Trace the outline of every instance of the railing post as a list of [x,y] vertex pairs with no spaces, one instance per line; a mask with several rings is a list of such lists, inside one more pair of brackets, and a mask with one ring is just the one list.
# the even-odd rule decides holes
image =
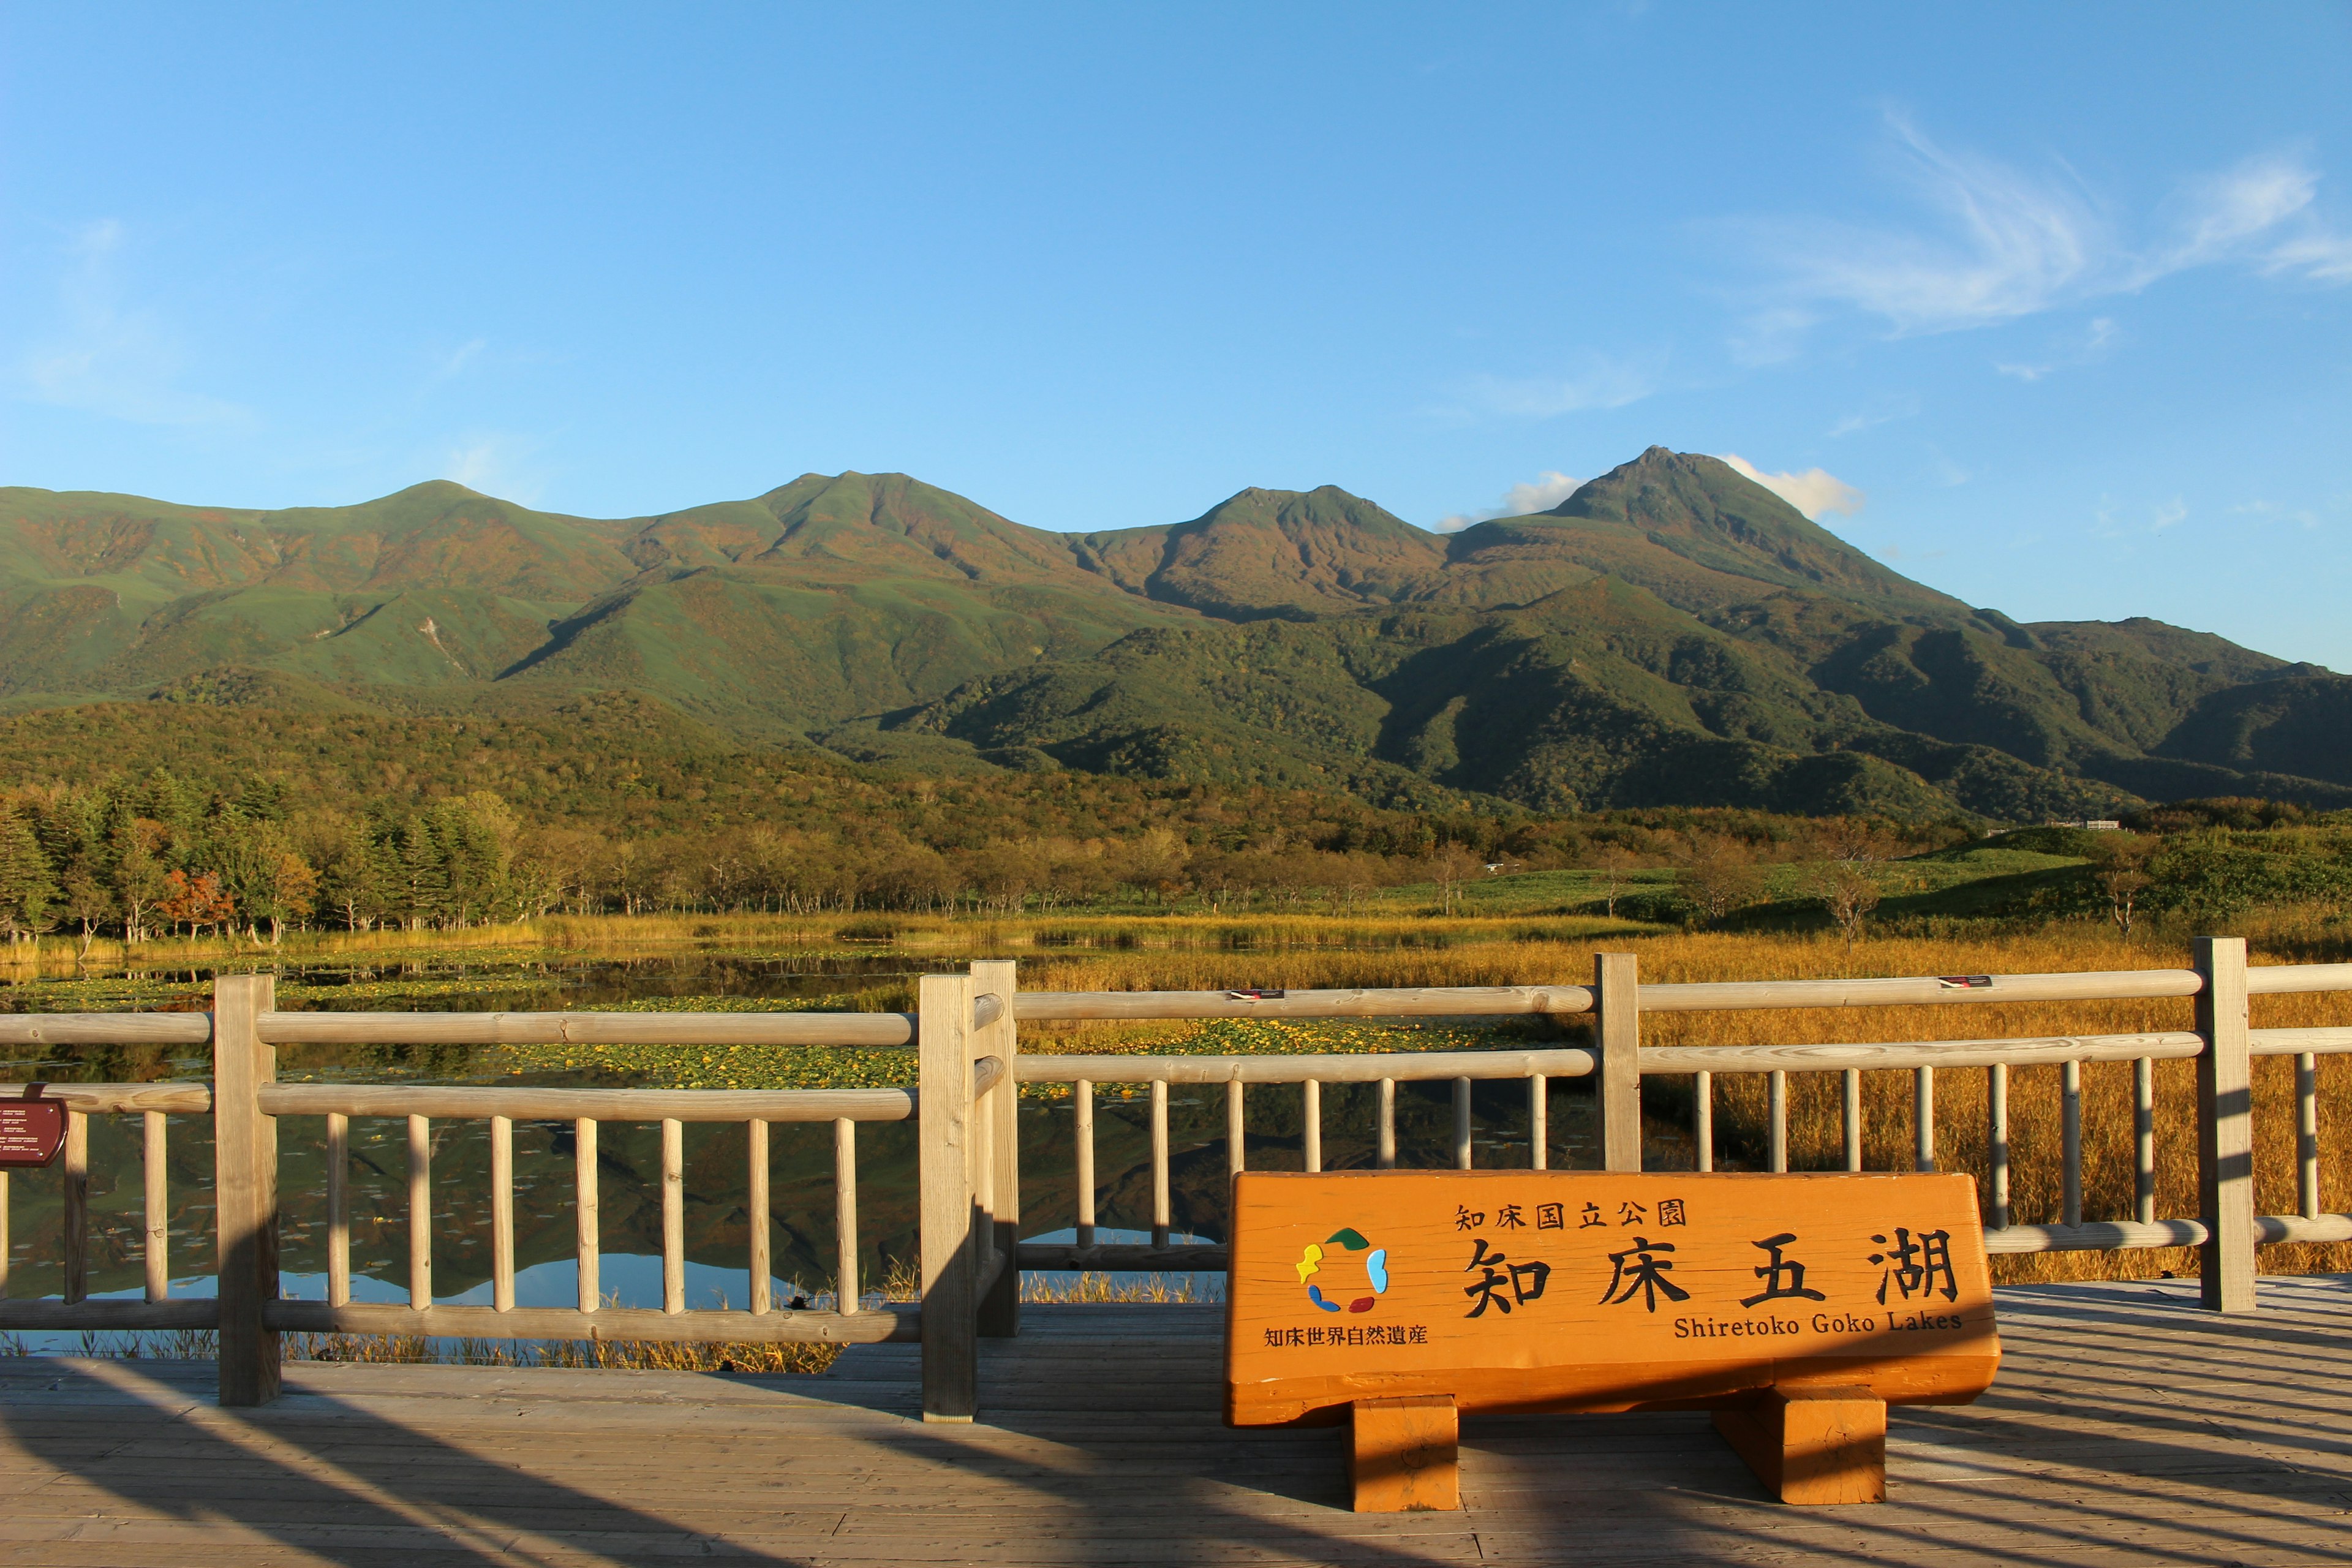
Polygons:
[[2209,1233],[2200,1258],[2201,1305],[2224,1313],[2255,1310],[2255,1230],[2251,1104],[2250,1037],[2243,938],[2198,938],[2193,944],[2194,965],[2205,983],[2196,999],[2195,1026],[2204,1041],[2198,1061],[2200,1215]]
[[976,1224],[971,1163],[973,985],[970,975],[922,976],[919,990],[919,1151],[921,1276],[920,1314],[923,1420],[969,1424],[977,1411],[977,1352],[974,1289]]
[[995,1248],[1005,1263],[978,1309],[978,1333],[984,1337],[1016,1337],[1020,1327],[1021,1272],[1019,1268],[1020,1189],[1018,1131],[1019,1087],[1014,1076],[1018,1052],[1017,1030],[1013,1014],[1018,966],[1013,961],[982,961],[970,965],[974,995],[993,994],[1003,999],[1003,1013],[974,1040],[974,1057],[996,1056],[1005,1062],[1006,1076],[978,1113],[992,1117],[993,1179],[991,1188]]
[[218,1237],[218,1401],[222,1406],[257,1406],[277,1398],[280,1384],[280,1337],[263,1324],[264,1309],[279,1296],[276,1124],[258,1107],[258,1089],[274,1079],[275,1050],[258,1037],[258,1017],[274,1008],[274,978],[267,975],[232,975],[216,979],[213,1021],[215,1194]]
[[1638,1173],[1642,1168],[1642,1126],[1638,1039],[1637,958],[1632,953],[1596,953],[1595,958],[1595,1038],[1601,1053],[1598,1102],[1603,1170]]

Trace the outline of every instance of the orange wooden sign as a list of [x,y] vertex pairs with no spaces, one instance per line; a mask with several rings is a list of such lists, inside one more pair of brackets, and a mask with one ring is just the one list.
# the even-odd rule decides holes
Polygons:
[[1310,1174],[1248,1172],[1235,1178],[1227,1328],[1227,1419],[1237,1426],[1289,1423],[1361,1400],[1449,1394],[1463,1411],[1603,1411],[1714,1405],[1780,1384],[1863,1387],[1887,1403],[1967,1403],[1990,1385],[2000,1361],[1989,1275],[1973,1180],[1965,1174],[1702,1174],[1504,1172],[1358,1172]]

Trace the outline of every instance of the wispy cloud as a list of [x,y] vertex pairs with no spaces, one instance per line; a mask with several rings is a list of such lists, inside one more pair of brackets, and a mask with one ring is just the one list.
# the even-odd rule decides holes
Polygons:
[[1920,401],[1915,394],[1904,394],[1873,399],[1862,408],[1839,419],[1831,427],[1827,434],[1832,438],[1841,437],[1898,420],[1915,417],[1920,413]]
[[1798,321],[1805,311],[1844,308],[1879,318],[1899,336],[1933,333],[2001,323],[2059,307],[2136,290],[2182,270],[2232,261],[2320,282],[2352,281],[2352,242],[2324,229],[2315,208],[2320,175],[2299,155],[2276,152],[2186,183],[2141,226],[2131,225],[2063,165],[2040,174],[1941,146],[1897,114],[1887,120],[1904,176],[1924,210],[1924,221],[1909,227],[1782,219],[1750,226],[1757,250],[1781,279],[1771,300],[1732,338],[1734,354],[1748,355],[1757,322]]
[[141,425],[162,426],[232,426],[254,423],[254,414],[239,404],[188,390],[179,384],[190,358],[179,334],[157,310],[126,302],[119,259],[130,236],[121,222],[109,219],[89,224],[73,235],[64,252],[50,331],[17,363],[16,378],[22,395],[37,401]]
[[2041,362],[1997,362],[1994,367],[1999,374],[2030,383],[2038,381],[2061,369],[2078,367],[2100,360],[2118,336],[2118,329],[2113,318],[2102,317],[2094,319],[2074,342],[2063,345],[2055,357]]
[[475,490],[528,506],[535,505],[544,487],[534,460],[541,444],[533,438],[503,432],[478,432],[466,436],[446,451],[437,463],[438,476]]
[[1850,515],[1860,510],[1866,501],[1864,492],[1817,467],[1802,472],[1765,473],[1737,454],[1719,454],[1721,460],[1747,478],[1782,497],[1811,521],[1828,513]]
[[1521,516],[1545,510],[1560,503],[1585,481],[1556,471],[1546,471],[1533,480],[1514,484],[1506,490],[1497,506],[1471,512],[1450,514],[1433,525],[1433,531],[1450,533],[1494,518]]
[[1625,358],[1592,353],[1566,374],[1520,377],[1483,374],[1468,377],[1453,388],[1457,400],[1472,410],[1485,414],[1538,418],[1553,417],[1571,413],[1618,408],[1643,400],[1657,391],[1664,378],[1664,355]]

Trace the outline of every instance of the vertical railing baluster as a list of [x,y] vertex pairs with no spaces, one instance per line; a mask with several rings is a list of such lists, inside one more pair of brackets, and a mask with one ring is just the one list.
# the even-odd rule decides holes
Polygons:
[[1937,1169],[1935,1120],[1935,1068],[1927,1065],[1914,1068],[1915,1104],[1914,1108],[1915,1170],[1930,1173]]
[[1396,1087],[1394,1079],[1379,1079],[1377,1103],[1376,1163],[1379,1169],[1394,1169],[1396,1158],[1395,1112]]
[[765,1121],[754,1118],[746,1122],[747,1159],[747,1263],[750,1312],[764,1314],[772,1308],[772,1205],[770,1199],[769,1126]]
[[2205,1042],[2197,1058],[2200,1194],[2200,1215],[2208,1230],[2199,1266],[2200,1303],[2207,1310],[2246,1313],[2257,1310],[2258,1237],[2255,1222],[2249,1008],[2244,938],[2204,937],[2192,940],[2192,961],[2202,980],[2195,1003],[2195,1027]]
[[857,1185],[856,1154],[856,1122],[848,1119],[838,1119],[834,1121],[836,1197],[836,1258],[835,1309],[844,1313],[861,1310],[862,1300],[858,1273],[857,1211]]
[[432,1251],[430,1194],[430,1142],[429,1119],[411,1114],[406,1120],[408,1184],[409,1306],[419,1310],[432,1307]]
[[[998,1241],[992,1221],[995,1175],[994,1140],[997,1128],[992,1092],[974,1094],[968,1130],[971,1184],[974,1210],[971,1237],[975,1286],[989,1274]],[[976,1029],[971,1036],[976,1042],[981,1037]],[[973,1060],[976,1079],[979,1058]]]
[[1095,1246],[1096,1216],[1096,1188],[1093,1084],[1083,1078],[1073,1085],[1076,1196],[1076,1245],[1084,1247]]
[[512,1119],[505,1116],[490,1117],[492,1213],[492,1265],[493,1310],[512,1311],[515,1305],[515,1231]]
[[1841,1131],[1844,1169],[1850,1173],[1858,1173],[1864,1169],[1864,1130],[1860,1069],[1847,1068],[1841,1073]]
[[2296,1056],[2295,1080],[2297,1127],[2298,1212],[2306,1218],[2316,1218],[2321,1213],[2319,1150],[2317,1111],[2316,1053],[2305,1052]]
[[972,1047],[975,1032],[974,982],[967,975],[925,975],[918,981],[918,1191],[919,1198],[921,1411],[925,1423],[969,1424],[975,1418],[978,1402],[978,1282],[974,1273],[977,1212],[972,1180],[972,1118],[976,1114]]
[[1989,1197],[1987,1221],[1990,1229],[2006,1229],[2013,1221],[2011,1193],[2011,1158],[2009,1108],[2009,1079],[2007,1064],[1995,1063],[1987,1068]]
[[661,1121],[661,1167],[663,1312],[669,1314],[683,1313],[685,1305],[682,1122],[675,1118]]
[[63,1155],[63,1299],[69,1304],[85,1300],[87,1292],[89,1214],[88,1116],[80,1111],[68,1111]]
[[9,1172],[0,1169],[0,1300],[6,1299],[11,1247],[9,1229]]
[[1227,1080],[1225,1107],[1227,1159],[1229,1179],[1245,1170],[1246,1136],[1245,1130],[1244,1085],[1240,1079]]
[[1151,1236],[1153,1247],[1165,1247],[1170,1244],[1171,1216],[1168,1114],[1168,1083],[1163,1079],[1153,1079],[1150,1085],[1150,1156],[1152,1192]]
[[1528,1076],[1530,1168],[1536,1171],[1548,1170],[1548,1078],[1545,1074],[1536,1073]]
[[1693,1074],[1693,1138],[1695,1149],[1695,1169],[1701,1173],[1708,1173],[1714,1170],[1713,1147],[1712,1075],[1710,1071],[1703,1070]]
[[2134,1061],[2135,1186],[2135,1216],[2140,1223],[2152,1223],[2156,1217],[2156,1150],[2154,1108],[2154,1059],[2143,1057]]
[[1768,1074],[1768,1167],[1773,1173],[1785,1173],[1788,1169],[1787,1111],[1787,1072],[1776,1068]]
[[1320,1172],[1322,1168],[1321,1142],[1321,1083],[1310,1078],[1302,1081],[1302,1151],[1303,1169],[1309,1173]]
[[1453,1098],[1454,1129],[1453,1134],[1454,1166],[1461,1170],[1471,1170],[1473,1166],[1472,1082],[1469,1078],[1458,1078],[1454,1080]]
[[970,967],[976,995],[996,995],[1002,1006],[996,1021],[974,1032],[975,1050],[1003,1061],[1003,1078],[976,1113],[990,1130],[985,1147],[990,1176],[983,1213],[992,1252],[1003,1258],[1003,1266],[977,1304],[977,1332],[989,1338],[1015,1338],[1019,1334],[1023,1278],[1018,1256],[1022,1222],[1022,1185],[1020,1163],[1020,1041],[1016,1020],[1017,965],[1010,960],[975,961]]
[[1637,956],[1630,953],[1595,953],[1594,960],[1592,1041],[1599,1054],[1595,1099],[1601,1170],[1638,1173],[1643,1169],[1644,1130],[1643,1126],[1639,1055],[1639,979]]
[[350,1240],[348,1184],[349,1163],[349,1117],[342,1113],[329,1113],[325,1119],[326,1146],[328,1302],[334,1306],[347,1305],[350,1300]]
[[2082,1121],[2081,1062],[2071,1059],[2062,1063],[2062,1138],[2063,1158],[2062,1183],[2062,1223],[2069,1226],[2082,1224]]
[[226,1408],[268,1405],[281,1390],[282,1335],[264,1323],[265,1310],[281,1297],[277,1121],[259,1110],[260,1090],[275,1079],[276,1050],[261,1038],[261,1022],[274,1011],[274,975],[241,974],[215,977],[212,1012],[215,1227],[216,1241],[218,1404]]
[[164,1113],[152,1110],[142,1114],[142,1179],[144,1300],[160,1302],[169,1298],[169,1223],[167,1181],[167,1137]]
[[600,1272],[600,1217],[598,1124],[593,1119],[575,1119],[576,1297],[579,1310],[592,1313],[602,1305]]

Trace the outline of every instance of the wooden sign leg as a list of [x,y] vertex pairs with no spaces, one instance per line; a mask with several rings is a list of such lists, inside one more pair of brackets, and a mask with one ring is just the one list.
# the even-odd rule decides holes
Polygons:
[[1349,1465],[1354,1512],[1449,1510],[1459,1510],[1458,1414],[1453,1396],[1438,1395],[1359,1401],[1351,1405]]
[[1773,1387],[1753,1403],[1714,1410],[1714,1425],[1768,1489],[1785,1503],[1805,1505],[1884,1502],[1886,1405],[1861,1387]]

